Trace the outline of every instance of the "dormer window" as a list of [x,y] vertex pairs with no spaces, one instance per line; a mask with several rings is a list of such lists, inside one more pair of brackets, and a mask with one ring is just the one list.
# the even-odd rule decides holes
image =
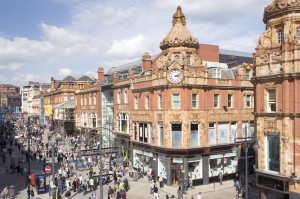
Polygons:
[[212,70],[212,78],[221,78],[221,72],[219,68],[216,68]]
[[278,42],[279,44],[283,43],[283,29],[279,29],[278,32]]

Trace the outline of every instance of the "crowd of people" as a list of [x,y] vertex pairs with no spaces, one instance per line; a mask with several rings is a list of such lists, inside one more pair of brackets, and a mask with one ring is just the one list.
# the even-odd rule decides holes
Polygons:
[[[27,194],[29,199],[34,198],[35,192],[32,182],[32,175],[27,171],[26,166],[29,162],[38,162],[44,166],[40,169],[44,171],[45,167],[50,164],[53,157],[57,166],[54,182],[50,187],[57,187],[56,191],[61,195],[68,197],[76,193],[81,193],[85,196],[94,199],[98,198],[96,191],[100,181],[99,162],[99,156],[87,156],[81,157],[80,150],[89,149],[89,144],[82,142],[81,144],[79,136],[68,136],[64,138],[54,131],[46,130],[44,126],[31,124],[31,134],[29,138],[27,131],[27,126],[20,118],[15,120],[0,123],[0,153],[3,163],[10,160],[10,165],[7,169],[7,173],[12,174],[26,175],[26,186],[28,187]],[[133,167],[129,162],[126,168],[123,164],[117,164],[107,156],[103,156],[103,173],[102,184],[107,184],[108,188],[107,199],[127,199],[127,193],[130,188],[128,180],[126,176],[132,177],[129,173],[133,171]],[[142,171],[138,168],[135,172],[139,178],[144,177],[144,175],[148,176],[150,185],[150,193],[156,199],[160,198],[159,189],[164,189],[164,179],[160,176],[154,178],[152,173]],[[177,198],[173,195],[166,195],[166,198],[174,198],[183,199],[183,194],[185,194],[189,188],[193,188],[191,181],[187,178],[183,180],[182,185],[178,187],[177,194]],[[9,188],[5,187],[0,194],[1,199],[9,199]],[[12,157],[12,153],[16,148],[21,157],[16,160]],[[76,164],[78,161],[83,163],[83,171],[77,171]],[[196,199],[201,199],[201,193],[199,193]],[[27,143],[30,143],[29,151]]]
[[[0,153],[3,163],[7,161],[9,156],[10,166],[6,169],[9,174],[18,174],[22,175],[26,174],[26,182],[28,198],[34,198],[34,192],[31,173],[27,172],[26,165],[30,162],[35,162],[39,161],[43,166],[42,170],[44,171],[46,165],[50,164],[53,155],[55,159],[55,162],[59,167],[55,175],[55,180],[52,186],[55,185],[59,194],[67,196],[77,192],[83,192],[83,196],[91,193],[91,199],[98,197],[95,191],[100,182],[99,175],[99,157],[97,156],[80,157],[80,149],[88,149],[89,147],[87,143],[80,144],[80,136],[69,136],[64,139],[56,132],[43,129],[45,127],[32,123],[31,124],[31,134],[29,138],[26,130],[27,124],[23,122],[22,118],[16,118],[13,120],[9,120],[0,123]],[[109,188],[109,193],[107,197],[111,199],[120,199],[127,198],[126,193],[129,189],[129,185],[128,180],[125,176],[125,168],[121,165],[116,165],[109,157],[104,157],[103,170],[103,176],[102,183],[107,184],[114,180],[114,186]],[[80,158],[83,163],[84,171],[76,171],[76,163]],[[18,148],[19,152],[22,157],[16,160],[12,155],[13,148]],[[8,190],[6,186],[0,193],[0,197],[5,199],[9,197]],[[28,138],[30,145],[30,149],[28,152]]]

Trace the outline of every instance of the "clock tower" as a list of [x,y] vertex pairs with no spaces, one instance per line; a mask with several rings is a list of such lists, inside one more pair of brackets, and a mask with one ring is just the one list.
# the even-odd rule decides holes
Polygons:
[[173,17],[172,23],[172,27],[165,38],[161,41],[160,46],[162,51],[154,63],[154,72],[163,74],[169,84],[183,84],[187,83],[186,76],[187,78],[187,71],[194,67],[201,67],[201,61],[197,51],[198,51],[199,45],[198,41],[191,33],[186,26],[186,20],[185,16],[182,11],[179,5]]

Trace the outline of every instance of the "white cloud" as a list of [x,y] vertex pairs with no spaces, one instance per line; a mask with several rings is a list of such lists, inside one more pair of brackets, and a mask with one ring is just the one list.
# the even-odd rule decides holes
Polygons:
[[152,42],[151,38],[148,37],[144,35],[137,35],[133,37],[121,40],[115,40],[112,45],[109,49],[107,53],[109,55],[115,56],[118,57],[127,57],[140,56],[151,48]]
[[69,75],[72,74],[72,69],[68,68],[63,68],[59,69],[59,73],[58,71],[59,76],[64,77]]
[[[98,66],[104,67],[106,72],[112,67],[123,65],[141,58],[145,51],[153,55],[160,53],[159,44],[167,34],[172,25],[172,17],[177,8],[180,4],[187,20],[187,27],[198,40],[202,43],[218,45],[223,49],[253,52],[259,36],[264,31],[263,16],[263,8],[269,4],[271,0],[251,0],[247,1],[235,0],[220,0],[216,1],[206,0],[197,1],[189,0],[145,0],[141,1],[123,0],[50,0],[53,2],[66,4],[63,6],[70,6],[70,17],[64,26],[59,26],[54,23],[45,22],[38,24],[41,36],[37,38],[32,37],[31,39],[25,37],[7,38],[0,34],[0,73],[14,74],[24,73],[34,81],[39,81],[38,77],[47,81],[59,71],[60,76],[77,73],[96,74]],[[30,76],[34,73],[39,75]],[[63,68],[60,66],[69,66]]]
[[20,80],[23,84],[24,82],[28,83],[29,81],[36,80],[38,81],[40,77],[39,75],[31,73],[17,73],[17,75],[16,73],[14,77],[11,77],[13,78],[9,81],[16,83],[14,82],[20,82]]

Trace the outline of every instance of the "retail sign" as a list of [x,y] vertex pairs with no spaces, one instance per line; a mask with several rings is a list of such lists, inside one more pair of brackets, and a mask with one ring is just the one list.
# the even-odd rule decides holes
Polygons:
[[102,153],[100,153],[100,149],[93,149],[81,150],[80,153],[81,156],[93,156],[102,154],[102,155],[114,153],[119,153],[119,147],[109,147],[107,148],[102,148]]
[[228,153],[224,154],[224,157],[236,157],[237,154],[235,153]]
[[183,162],[182,158],[173,158],[173,161],[171,162],[176,163],[183,163]]
[[210,159],[218,159],[223,158],[223,155],[222,154],[218,154],[216,155],[210,155]]

